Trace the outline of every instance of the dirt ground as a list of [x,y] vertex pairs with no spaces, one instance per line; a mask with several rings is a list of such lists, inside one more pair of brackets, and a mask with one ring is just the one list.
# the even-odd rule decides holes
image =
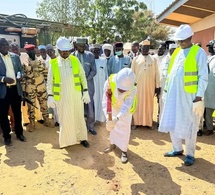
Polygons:
[[168,134],[160,133],[156,130],[150,130],[142,127],[132,131],[128,154],[130,161],[126,164],[122,164],[120,160],[120,153],[119,148],[109,154],[104,154],[103,151],[109,144],[108,135],[104,124],[95,127],[98,133],[96,136],[89,134],[90,149],[79,145],[72,146],[64,149],[59,149],[58,142],[58,128],[51,129],[47,128],[40,124],[37,124],[37,129],[32,133],[24,131],[24,133],[28,140],[25,144],[17,140],[12,133],[12,138],[13,146],[7,148],[3,144],[3,139],[0,137],[0,195],[56,195],[60,194],[67,195],[131,195],[145,194],[150,195],[177,195],[181,194],[186,195],[215,195],[215,135],[198,137],[196,156],[196,163],[190,167],[184,167],[183,162],[184,157],[168,158],[163,157],[163,153],[172,149],[170,139]]

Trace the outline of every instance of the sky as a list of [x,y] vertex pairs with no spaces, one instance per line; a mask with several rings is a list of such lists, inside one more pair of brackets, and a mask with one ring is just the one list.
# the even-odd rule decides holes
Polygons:
[[[1,0],[0,9],[0,13],[3,14],[11,15],[14,14],[23,14],[25,15],[29,18],[37,18],[36,13],[37,3],[42,2],[42,0],[7,0],[5,1]],[[139,0],[142,1],[148,6],[148,9],[150,9],[157,15],[159,14],[173,2],[175,0]]]

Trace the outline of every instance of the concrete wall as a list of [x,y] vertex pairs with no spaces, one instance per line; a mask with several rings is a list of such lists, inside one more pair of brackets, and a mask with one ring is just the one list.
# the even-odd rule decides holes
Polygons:
[[215,14],[212,15],[207,17],[195,23],[191,24],[191,26],[195,34],[194,35],[192,41],[194,43],[201,43],[203,50],[204,48],[207,53],[207,48],[206,46],[210,40],[211,40],[215,39]]
[[205,49],[205,50],[208,54],[207,49],[207,47],[206,46],[210,40],[211,40],[215,39],[215,27],[213,27],[211,28],[197,32],[196,31],[192,39],[193,44],[194,43],[199,43],[201,44],[203,49]]

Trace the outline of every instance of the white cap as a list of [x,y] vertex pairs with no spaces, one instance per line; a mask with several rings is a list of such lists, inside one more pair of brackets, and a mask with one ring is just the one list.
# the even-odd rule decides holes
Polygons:
[[169,44],[169,49],[172,49],[177,48],[177,44],[171,43],[173,44]]
[[180,25],[176,30],[174,37],[175,40],[184,40],[192,36],[193,36],[194,33],[193,33],[192,29],[189,25],[185,24],[184,25]]
[[69,40],[65,37],[62,37],[58,38],[58,39],[56,43],[57,50],[58,49],[61,51],[68,51],[72,49],[72,45],[71,45]]
[[135,75],[132,69],[128,68],[124,68],[118,72],[116,76],[116,85],[118,89],[119,87],[119,89],[128,91],[129,90],[134,86],[136,77],[135,76]]

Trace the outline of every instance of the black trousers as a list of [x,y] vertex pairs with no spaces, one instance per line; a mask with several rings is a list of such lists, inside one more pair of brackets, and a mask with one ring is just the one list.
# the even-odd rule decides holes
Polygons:
[[15,85],[16,86],[7,87],[6,95],[4,99],[0,99],[0,122],[3,133],[4,140],[5,139],[10,139],[11,137],[10,133],[11,131],[9,122],[8,117],[9,106],[11,105],[12,110],[14,115],[15,125],[15,132],[17,136],[23,135],[22,121],[21,110],[21,98],[18,94],[17,90],[17,86]]

